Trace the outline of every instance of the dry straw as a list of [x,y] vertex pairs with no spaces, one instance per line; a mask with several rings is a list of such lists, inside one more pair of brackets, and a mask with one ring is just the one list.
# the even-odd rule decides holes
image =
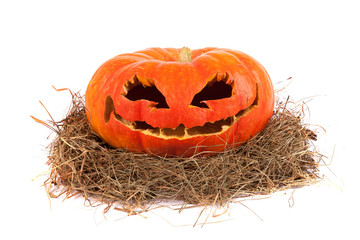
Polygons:
[[287,100],[283,102],[277,102],[274,113],[267,126],[263,131],[245,144],[235,149],[229,150],[210,156],[195,156],[187,158],[176,157],[167,158],[142,154],[131,153],[123,149],[114,149],[101,140],[90,128],[86,116],[83,97],[79,94],[72,94],[72,104],[66,118],[58,122],[52,120],[46,122],[33,118],[50,128],[56,133],[56,137],[49,146],[48,164],[51,169],[45,184],[51,197],[65,196],[66,199],[79,194],[92,205],[100,203],[107,204],[107,211],[111,206],[131,214],[149,210],[157,203],[170,200],[181,201],[184,205],[191,204],[198,206],[223,206],[236,199],[249,196],[270,194],[275,191],[307,185],[319,181],[318,166],[323,157],[317,150],[312,142],[316,139],[316,135],[303,120],[304,114],[303,103],[299,104],[291,103]]

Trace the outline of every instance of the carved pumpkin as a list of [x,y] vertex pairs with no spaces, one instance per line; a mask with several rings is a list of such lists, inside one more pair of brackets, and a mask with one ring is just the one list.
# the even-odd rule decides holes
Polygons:
[[251,57],[241,52],[227,49],[211,48],[192,50],[185,48],[181,49],[167,48],[151,48],[128,54],[121,54],[106,62],[96,71],[88,86],[86,93],[86,106],[87,116],[91,127],[101,138],[113,147],[118,147],[137,152],[145,152],[169,156],[174,155],[189,156],[195,153],[204,152],[222,151],[227,147],[232,147],[240,145],[263,129],[271,116],[274,108],[274,95],[272,83],[264,67]]

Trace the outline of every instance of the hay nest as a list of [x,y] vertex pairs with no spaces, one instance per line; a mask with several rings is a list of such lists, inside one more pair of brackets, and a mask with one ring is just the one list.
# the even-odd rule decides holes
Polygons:
[[236,199],[249,196],[269,194],[275,191],[307,185],[319,181],[318,166],[323,156],[317,152],[313,143],[316,139],[316,133],[309,129],[308,125],[303,122],[304,110],[304,104],[291,103],[287,100],[282,102],[277,102],[274,113],[266,127],[262,132],[238,148],[226,151],[210,156],[195,156],[187,158],[176,157],[167,158],[129,152],[123,149],[116,149],[109,146],[92,131],[87,121],[83,97],[78,93],[73,95],[72,104],[66,117],[58,122],[53,120],[45,122],[35,119],[50,128],[56,133],[56,137],[49,146],[48,164],[51,169],[45,184],[51,197],[65,196],[67,198],[80,194],[90,205],[101,203],[107,204],[107,210],[116,203],[116,209],[130,213],[146,211],[150,209],[153,204],[161,201],[172,200],[180,201],[185,205],[207,206],[212,205],[223,206]]

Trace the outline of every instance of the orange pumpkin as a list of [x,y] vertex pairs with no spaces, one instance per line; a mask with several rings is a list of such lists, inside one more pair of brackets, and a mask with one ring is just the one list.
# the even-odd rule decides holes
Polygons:
[[93,130],[105,141],[112,146],[117,148],[121,147],[131,151],[152,153],[167,156],[175,155],[182,156],[189,156],[201,152],[216,152],[221,151],[228,147],[238,146],[262,130],[272,115],[274,106],[274,95],[272,83],[266,71],[262,65],[251,57],[241,52],[229,49],[209,48],[191,50],[187,48],[180,49],[170,48],[151,48],[133,53],[119,55],[104,63],[96,72],[89,83],[86,93],[86,109],[89,122]]

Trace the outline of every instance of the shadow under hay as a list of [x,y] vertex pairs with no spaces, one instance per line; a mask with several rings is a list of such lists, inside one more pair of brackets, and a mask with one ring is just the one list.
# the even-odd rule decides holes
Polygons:
[[222,206],[237,198],[258,195],[270,194],[275,191],[307,185],[319,181],[318,166],[323,156],[317,152],[313,144],[316,139],[316,135],[303,121],[304,112],[302,104],[296,104],[286,101],[277,103],[272,117],[264,130],[246,143],[239,147],[210,156],[195,156],[187,158],[176,157],[167,158],[129,152],[123,149],[116,149],[109,146],[104,142],[91,130],[86,117],[84,102],[83,98],[78,94],[73,94],[72,105],[67,116],[61,122],[36,120],[50,128],[57,134],[55,139],[49,146],[48,163],[50,167],[50,173],[44,185],[52,198],[64,195],[68,198],[77,195],[82,195],[86,201],[96,204],[101,203],[108,204],[107,210],[114,204],[121,207],[115,208],[130,213],[137,209],[141,212],[149,210],[153,203],[166,200],[174,200],[189,204],[201,206],[213,205]]

